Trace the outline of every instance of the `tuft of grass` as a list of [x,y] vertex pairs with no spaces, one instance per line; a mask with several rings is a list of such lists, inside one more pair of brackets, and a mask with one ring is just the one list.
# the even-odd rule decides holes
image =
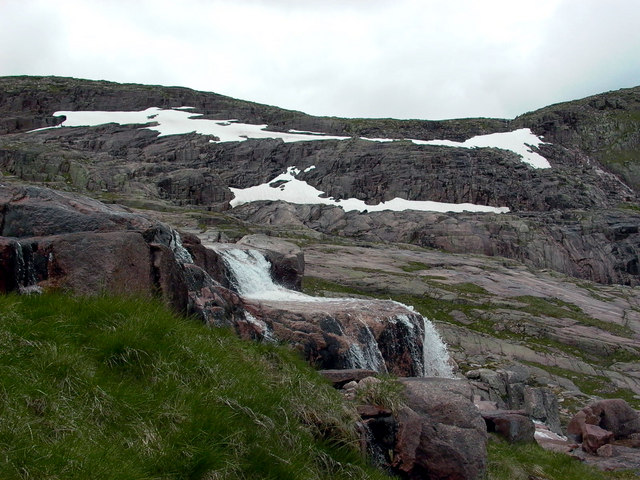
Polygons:
[[333,388],[291,351],[284,348],[239,340],[230,331],[204,328],[198,321],[175,316],[159,303],[150,300],[115,298],[73,298],[55,294],[28,297],[0,296],[0,479],[98,479],[311,479],[386,478],[384,474],[368,466],[358,453],[354,422],[356,413]]
[[529,443],[511,444],[492,434],[488,446],[488,480],[602,480],[611,479],[626,480],[637,479],[638,472],[626,471],[604,472],[585,464],[563,453],[546,451],[535,443]]
[[391,410],[394,414],[398,412],[400,408],[404,405],[405,400],[404,387],[394,378],[386,376],[377,376],[378,382],[373,382],[358,386],[356,397],[356,401],[361,404],[370,405],[374,405]]

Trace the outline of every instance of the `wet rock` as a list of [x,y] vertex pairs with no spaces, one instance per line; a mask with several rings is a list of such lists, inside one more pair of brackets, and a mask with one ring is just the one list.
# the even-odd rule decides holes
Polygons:
[[423,374],[422,328],[423,322],[422,317],[393,302],[370,300],[339,299],[316,302],[254,300],[244,298],[245,308],[254,317],[262,320],[279,340],[297,346],[311,363],[325,369],[358,368],[390,373],[400,376],[418,376]]
[[460,380],[430,379],[401,379],[407,395],[406,406],[398,412],[398,428],[394,468],[408,479],[428,478],[433,479],[483,479],[486,469],[486,447],[487,437],[485,424],[473,403],[471,390],[467,382]]
[[226,270],[221,256],[215,251],[202,244],[200,239],[197,235],[189,233],[181,233],[182,238],[182,242],[184,246],[190,254],[194,263],[204,270],[207,274],[219,284],[224,286],[229,287],[228,279],[226,279]]

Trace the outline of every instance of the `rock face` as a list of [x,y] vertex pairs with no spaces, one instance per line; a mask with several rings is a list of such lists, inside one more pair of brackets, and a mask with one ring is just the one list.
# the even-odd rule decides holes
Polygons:
[[[261,236],[246,237],[242,244],[229,246],[248,248],[266,266],[261,270],[249,271],[246,277],[238,278],[229,271],[228,262],[220,254],[206,248],[197,237],[186,235],[184,247],[178,234],[167,226],[117,207],[110,207],[85,197],[32,187],[5,187],[0,187],[2,237],[0,241],[0,285],[4,292],[32,288],[65,289],[79,294],[118,293],[124,294],[159,295],[179,311],[196,313],[208,324],[214,326],[231,326],[243,337],[273,341],[283,341],[297,346],[310,362],[323,368],[366,368],[403,376],[421,376],[425,373],[424,322],[422,317],[401,304],[386,301],[346,299],[315,299],[272,283],[272,274],[285,285],[299,288],[304,266],[303,254],[295,245]],[[252,248],[260,246],[272,263]],[[250,288],[253,295],[241,295]],[[255,298],[256,291],[264,297]]]
[[573,276],[605,283],[638,284],[640,271],[638,241],[638,226],[640,222],[640,213],[620,210],[574,211],[516,214],[455,214],[420,212],[378,212],[366,214],[344,211],[337,207],[282,204],[272,201],[244,205],[234,209],[234,214],[246,221],[259,224],[277,224],[282,228],[306,228],[315,231],[373,242],[410,243],[454,253],[472,253],[516,259],[532,267],[552,269]]
[[394,467],[403,475],[410,479],[418,479],[427,478],[436,480],[455,479],[483,479],[486,469],[486,448],[487,436],[485,424],[479,412],[471,401],[471,391],[465,381],[424,378],[426,379],[401,379],[407,394],[407,406],[399,411],[397,440]]
[[[371,204],[396,198],[510,207],[512,213],[500,216],[482,214],[348,213],[334,207],[277,205],[252,205],[231,211],[241,219],[271,227],[289,228],[301,225],[317,233],[339,235],[361,239],[411,243],[450,251],[509,257],[537,268],[548,268],[578,277],[604,283],[639,284],[640,267],[638,263],[639,214],[633,208],[638,193],[637,134],[638,89],[630,89],[544,109],[512,120],[470,119],[439,122],[321,118],[186,89],[126,85],[58,78],[16,77],[0,79],[0,171],[24,180],[134,202],[152,202],[164,208],[187,205],[207,211],[226,211],[233,196],[229,187],[242,188],[267,182],[293,165],[303,171],[298,177],[336,199],[355,197]],[[135,125],[110,124],[92,128],[67,128],[26,133],[28,129],[54,125],[63,120],[52,116],[56,110],[139,110],[150,107],[172,108],[188,105],[203,118],[230,119],[256,124],[268,124],[273,131],[292,129],[318,131],[353,139],[285,143],[276,139],[210,143],[209,137],[195,134],[163,136]],[[527,127],[546,138],[537,150],[551,162],[552,169],[534,169],[521,162],[514,152],[492,148],[467,149],[415,144],[408,141],[372,142],[361,137],[428,140],[443,139],[462,141],[475,135],[510,131]]]

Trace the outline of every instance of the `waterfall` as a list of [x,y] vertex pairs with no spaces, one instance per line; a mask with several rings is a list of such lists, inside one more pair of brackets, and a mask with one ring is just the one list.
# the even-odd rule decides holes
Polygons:
[[15,263],[14,268],[14,276],[18,290],[21,294],[42,293],[41,287],[37,286],[37,281],[33,257],[32,247],[29,245],[24,245],[19,242],[15,242],[13,246],[13,254]]
[[309,302],[318,301],[318,298],[288,289],[275,283],[270,275],[271,264],[258,250],[248,250],[223,248],[215,250],[221,255],[231,277],[230,281],[238,294],[245,298],[257,300],[288,301]]
[[423,316],[424,324],[423,349],[423,354],[424,376],[434,376],[450,378],[454,378],[453,370],[449,361],[449,354],[445,344],[431,321]]
[[182,264],[186,264],[193,263],[193,260],[190,254],[184,247],[179,233],[175,229],[170,229],[171,235],[169,241],[169,247],[174,254],[178,262]]
[[[271,265],[261,252],[252,249],[222,248],[210,245],[220,254],[228,270],[229,280],[240,296],[253,300],[274,302],[301,302],[318,305],[314,308],[321,309],[323,303],[341,304],[353,308],[369,300],[346,298],[331,298],[315,297],[291,290],[275,283],[270,275]],[[393,302],[413,315],[399,314],[385,320],[394,324],[401,323],[408,338],[396,339],[397,343],[405,343],[417,369],[423,376],[454,377],[450,363],[449,355],[446,347],[430,320],[417,314],[412,307],[397,302]],[[353,343],[349,346],[345,368],[365,368],[385,372],[386,367],[383,355],[371,329],[355,315],[351,322],[362,322],[358,341],[351,337]],[[420,350],[418,339],[422,336],[422,350]],[[341,333],[347,336],[342,326],[338,325]],[[249,320],[253,323],[259,321],[251,316]],[[422,318],[422,326],[418,321]]]

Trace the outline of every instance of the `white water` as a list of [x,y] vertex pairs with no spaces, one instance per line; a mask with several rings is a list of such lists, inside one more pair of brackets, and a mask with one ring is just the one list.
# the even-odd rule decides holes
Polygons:
[[450,378],[454,377],[453,371],[450,362],[450,358],[445,344],[431,321],[423,316],[424,324],[423,351],[424,367],[424,376],[436,376]]
[[193,260],[190,254],[184,247],[181,240],[180,234],[175,230],[171,228],[171,238],[169,242],[169,247],[174,254],[177,260],[181,263],[193,263]]
[[[213,245],[207,245],[219,252],[232,277],[230,281],[242,297],[255,300],[314,303],[320,308],[323,303],[352,303],[363,302],[363,300],[346,298],[329,298],[315,297],[291,290],[275,283],[270,274],[271,265],[261,252],[249,249],[245,250],[233,248],[217,248]],[[417,347],[411,353],[417,366],[422,368],[424,376],[454,377],[446,346],[430,320],[423,317],[423,333],[412,323],[407,315],[399,314],[387,321],[400,322],[406,326],[410,335],[414,330],[416,335],[423,334],[423,348],[421,353],[415,343],[409,339],[407,343]],[[375,338],[368,326],[363,322],[364,332],[367,337],[366,341],[354,342],[349,349],[347,368],[366,368],[378,371],[386,371],[385,363]],[[413,308],[399,303],[404,308],[413,312]],[[260,322],[252,317],[253,322]],[[356,317],[352,321],[360,321]],[[364,349],[360,344],[364,343]]]
[[256,300],[264,300],[298,302],[309,302],[318,301],[317,297],[307,295],[286,288],[273,282],[270,273],[271,264],[258,250],[224,249],[216,249],[214,244],[207,247],[213,247],[222,257],[224,262],[232,276],[230,280],[238,293],[243,297]]

